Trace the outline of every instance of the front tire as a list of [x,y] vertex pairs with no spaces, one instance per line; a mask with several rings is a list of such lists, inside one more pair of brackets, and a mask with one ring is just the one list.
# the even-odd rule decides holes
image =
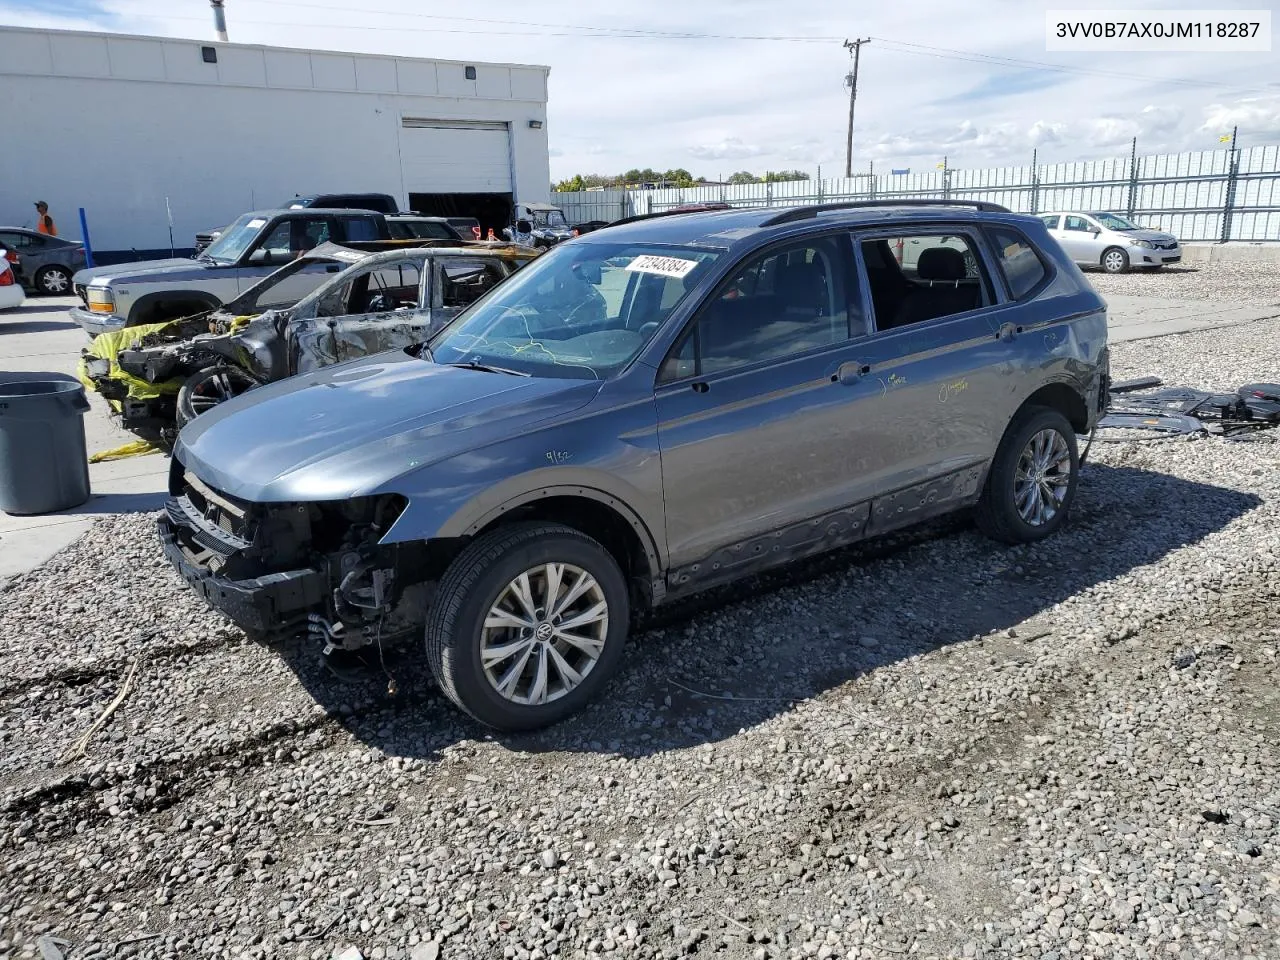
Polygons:
[[64,267],[57,265],[48,265],[39,270],[34,279],[36,288],[42,293],[48,295],[63,295],[71,291],[72,281],[72,274]]
[[1108,273],[1117,274],[1126,272],[1129,268],[1129,258],[1127,253],[1118,247],[1110,247],[1103,252],[1100,262],[1103,269]]
[[578,712],[601,692],[620,663],[629,626],[629,601],[625,579],[616,561],[601,544],[577,530],[556,524],[522,524],[496,529],[472,542],[447,568],[428,618],[425,636],[428,661],[442,690],[453,703],[485,725],[504,731],[527,731],[547,726]]
[[179,429],[201,414],[226,401],[258,385],[248,374],[236,367],[225,365],[216,365],[199,371],[187,379],[180,388],[176,400],[175,418]]
[[1043,407],[1029,407],[1018,414],[1008,427],[994,458],[975,515],[978,528],[991,539],[1010,544],[1024,544],[1041,540],[1053,534],[1065,523],[1075,494],[1080,469],[1075,430],[1065,416],[1056,410]]

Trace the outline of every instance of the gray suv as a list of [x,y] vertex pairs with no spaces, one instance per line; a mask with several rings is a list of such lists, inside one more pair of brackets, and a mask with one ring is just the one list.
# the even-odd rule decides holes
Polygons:
[[[991,205],[893,202],[638,217],[557,246],[500,284],[422,344],[317,371],[257,389],[203,414],[183,430],[173,452],[169,499],[158,530],[168,560],[211,605],[263,640],[306,632],[328,651],[423,634],[430,665],[447,697],[483,723],[506,730],[537,728],[572,714],[602,691],[621,658],[634,611],[952,511],[973,508],[979,528],[1004,543],[1026,543],[1050,536],[1066,520],[1080,469],[1076,435],[1090,433],[1107,399],[1106,305],[1037,219]],[[912,240],[920,250],[905,267],[900,254]]]

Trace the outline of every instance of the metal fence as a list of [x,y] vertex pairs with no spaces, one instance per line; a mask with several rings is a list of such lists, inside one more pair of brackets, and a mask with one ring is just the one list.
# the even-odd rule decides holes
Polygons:
[[1027,166],[978,169],[940,169],[929,173],[879,174],[872,172],[850,178],[652,190],[613,190],[555,193],[552,200],[563,209],[572,224],[590,220],[612,221],[628,216],[656,212],[693,202],[726,202],[736,207],[799,205],[862,199],[925,198],[988,200],[1015,211],[1033,213],[1058,210],[1109,211],[1126,214],[1143,225],[1167,230],[1185,241],[1280,241],[1280,144],[1255,147],[1041,165],[1035,159]]

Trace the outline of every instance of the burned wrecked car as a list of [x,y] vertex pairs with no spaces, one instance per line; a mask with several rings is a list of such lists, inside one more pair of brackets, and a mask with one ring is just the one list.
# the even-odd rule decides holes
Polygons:
[[[83,373],[107,399],[119,400],[126,427],[183,425],[210,408],[249,389],[316,368],[419,342],[537,254],[508,246],[451,241],[412,241],[375,252],[327,243],[270,276],[241,297],[212,313],[103,335],[91,345],[82,364]],[[295,295],[299,280],[317,271],[334,274],[301,298]]]
[[[468,308],[423,344],[300,375],[232,399],[184,428],[175,448],[159,536],[170,563],[212,606],[264,640],[307,634],[326,650],[348,650],[418,635],[443,694],[476,718],[500,729],[528,729],[563,719],[603,692],[622,657],[633,612],[950,512],[971,509],[981,531],[1019,545],[1045,539],[1067,522],[1081,467],[1076,435],[1089,435],[1106,405],[1108,366],[1106,305],[1037,219],[978,202],[888,201],[653,216],[557,245]],[[906,265],[893,254],[914,239],[922,252]]]

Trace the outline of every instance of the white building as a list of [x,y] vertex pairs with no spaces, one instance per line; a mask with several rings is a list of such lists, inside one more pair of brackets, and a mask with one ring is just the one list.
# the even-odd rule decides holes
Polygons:
[[377,191],[395,196],[404,209],[478,216],[489,226],[502,227],[512,202],[544,202],[550,195],[546,118],[548,67],[432,60],[69,31],[0,27],[0,225],[35,225],[34,200],[47,200],[61,236],[80,237],[77,208],[85,207],[94,253],[168,253],[170,209],[175,247],[189,250],[198,231],[221,227],[244,211],[276,207],[300,194]]

